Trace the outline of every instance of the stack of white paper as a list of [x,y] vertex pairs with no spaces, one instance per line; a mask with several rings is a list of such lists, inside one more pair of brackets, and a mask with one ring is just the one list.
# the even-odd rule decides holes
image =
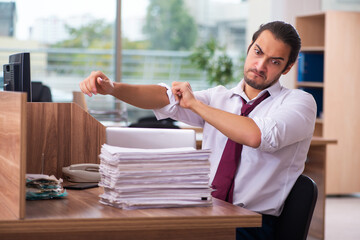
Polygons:
[[101,162],[100,167],[101,180],[99,185],[104,187],[104,193],[100,197],[101,203],[125,209],[140,208],[178,207],[193,206],[208,206],[212,204],[211,195],[211,189],[209,185],[209,177],[210,165],[208,160],[210,152],[209,150],[196,150],[192,148],[139,149],[137,148],[126,148],[116,147],[105,144],[102,147],[100,157]]

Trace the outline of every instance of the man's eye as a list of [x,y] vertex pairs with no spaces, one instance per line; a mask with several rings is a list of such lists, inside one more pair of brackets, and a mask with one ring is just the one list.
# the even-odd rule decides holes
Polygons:
[[280,65],[280,62],[276,60],[272,60],[272,63],[276,65]]

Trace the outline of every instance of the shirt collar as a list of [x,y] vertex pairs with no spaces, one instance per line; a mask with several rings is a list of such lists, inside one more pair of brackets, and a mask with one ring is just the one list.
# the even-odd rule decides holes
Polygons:
[[[275,96],[279,94],[281,90],[282,87],[279,80],[277,82],[268,88],[263,90],[259,93],[257,97],[251,100],[252,101],[256,99],[260,96],[266,91],[268,91],[270,95],[271,96]],[[245,93],[244,91],[244,87],[245,83],[244,79],[242,79],[237,86],[231,89],[232,92],[231,97],[235,95],[238,95],[245,99],[248,103],[249,99]]]

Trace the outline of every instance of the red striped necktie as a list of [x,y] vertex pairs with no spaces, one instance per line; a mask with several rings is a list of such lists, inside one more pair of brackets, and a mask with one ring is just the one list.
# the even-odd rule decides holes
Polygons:
[[[240,162],[240,158],[242,150],[243,145],[235,142],[230,139],[228,139],[226,144],[216,173],[213,181],[211,186],[216,190],[212,192],[212,196],[219,199],[232,203],[233,199],[234,180],[236,172]],[[271,95],[267,91],[261,96],[255,100],[253,104],[247,104],[246,100],[242,98],[243,104],[241,111],[241,116],[246,116],[259,104],[265,99]]]

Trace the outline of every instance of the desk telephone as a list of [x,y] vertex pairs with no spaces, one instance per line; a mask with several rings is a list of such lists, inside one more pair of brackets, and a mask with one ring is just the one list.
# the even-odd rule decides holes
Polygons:
[[81,164],[74,164],[68,167],[63,167],[62,172],[63,170],[64,177],[67,181],[74,182],[84,183],[85,182],[100,182],[99,164],[83,163]]

